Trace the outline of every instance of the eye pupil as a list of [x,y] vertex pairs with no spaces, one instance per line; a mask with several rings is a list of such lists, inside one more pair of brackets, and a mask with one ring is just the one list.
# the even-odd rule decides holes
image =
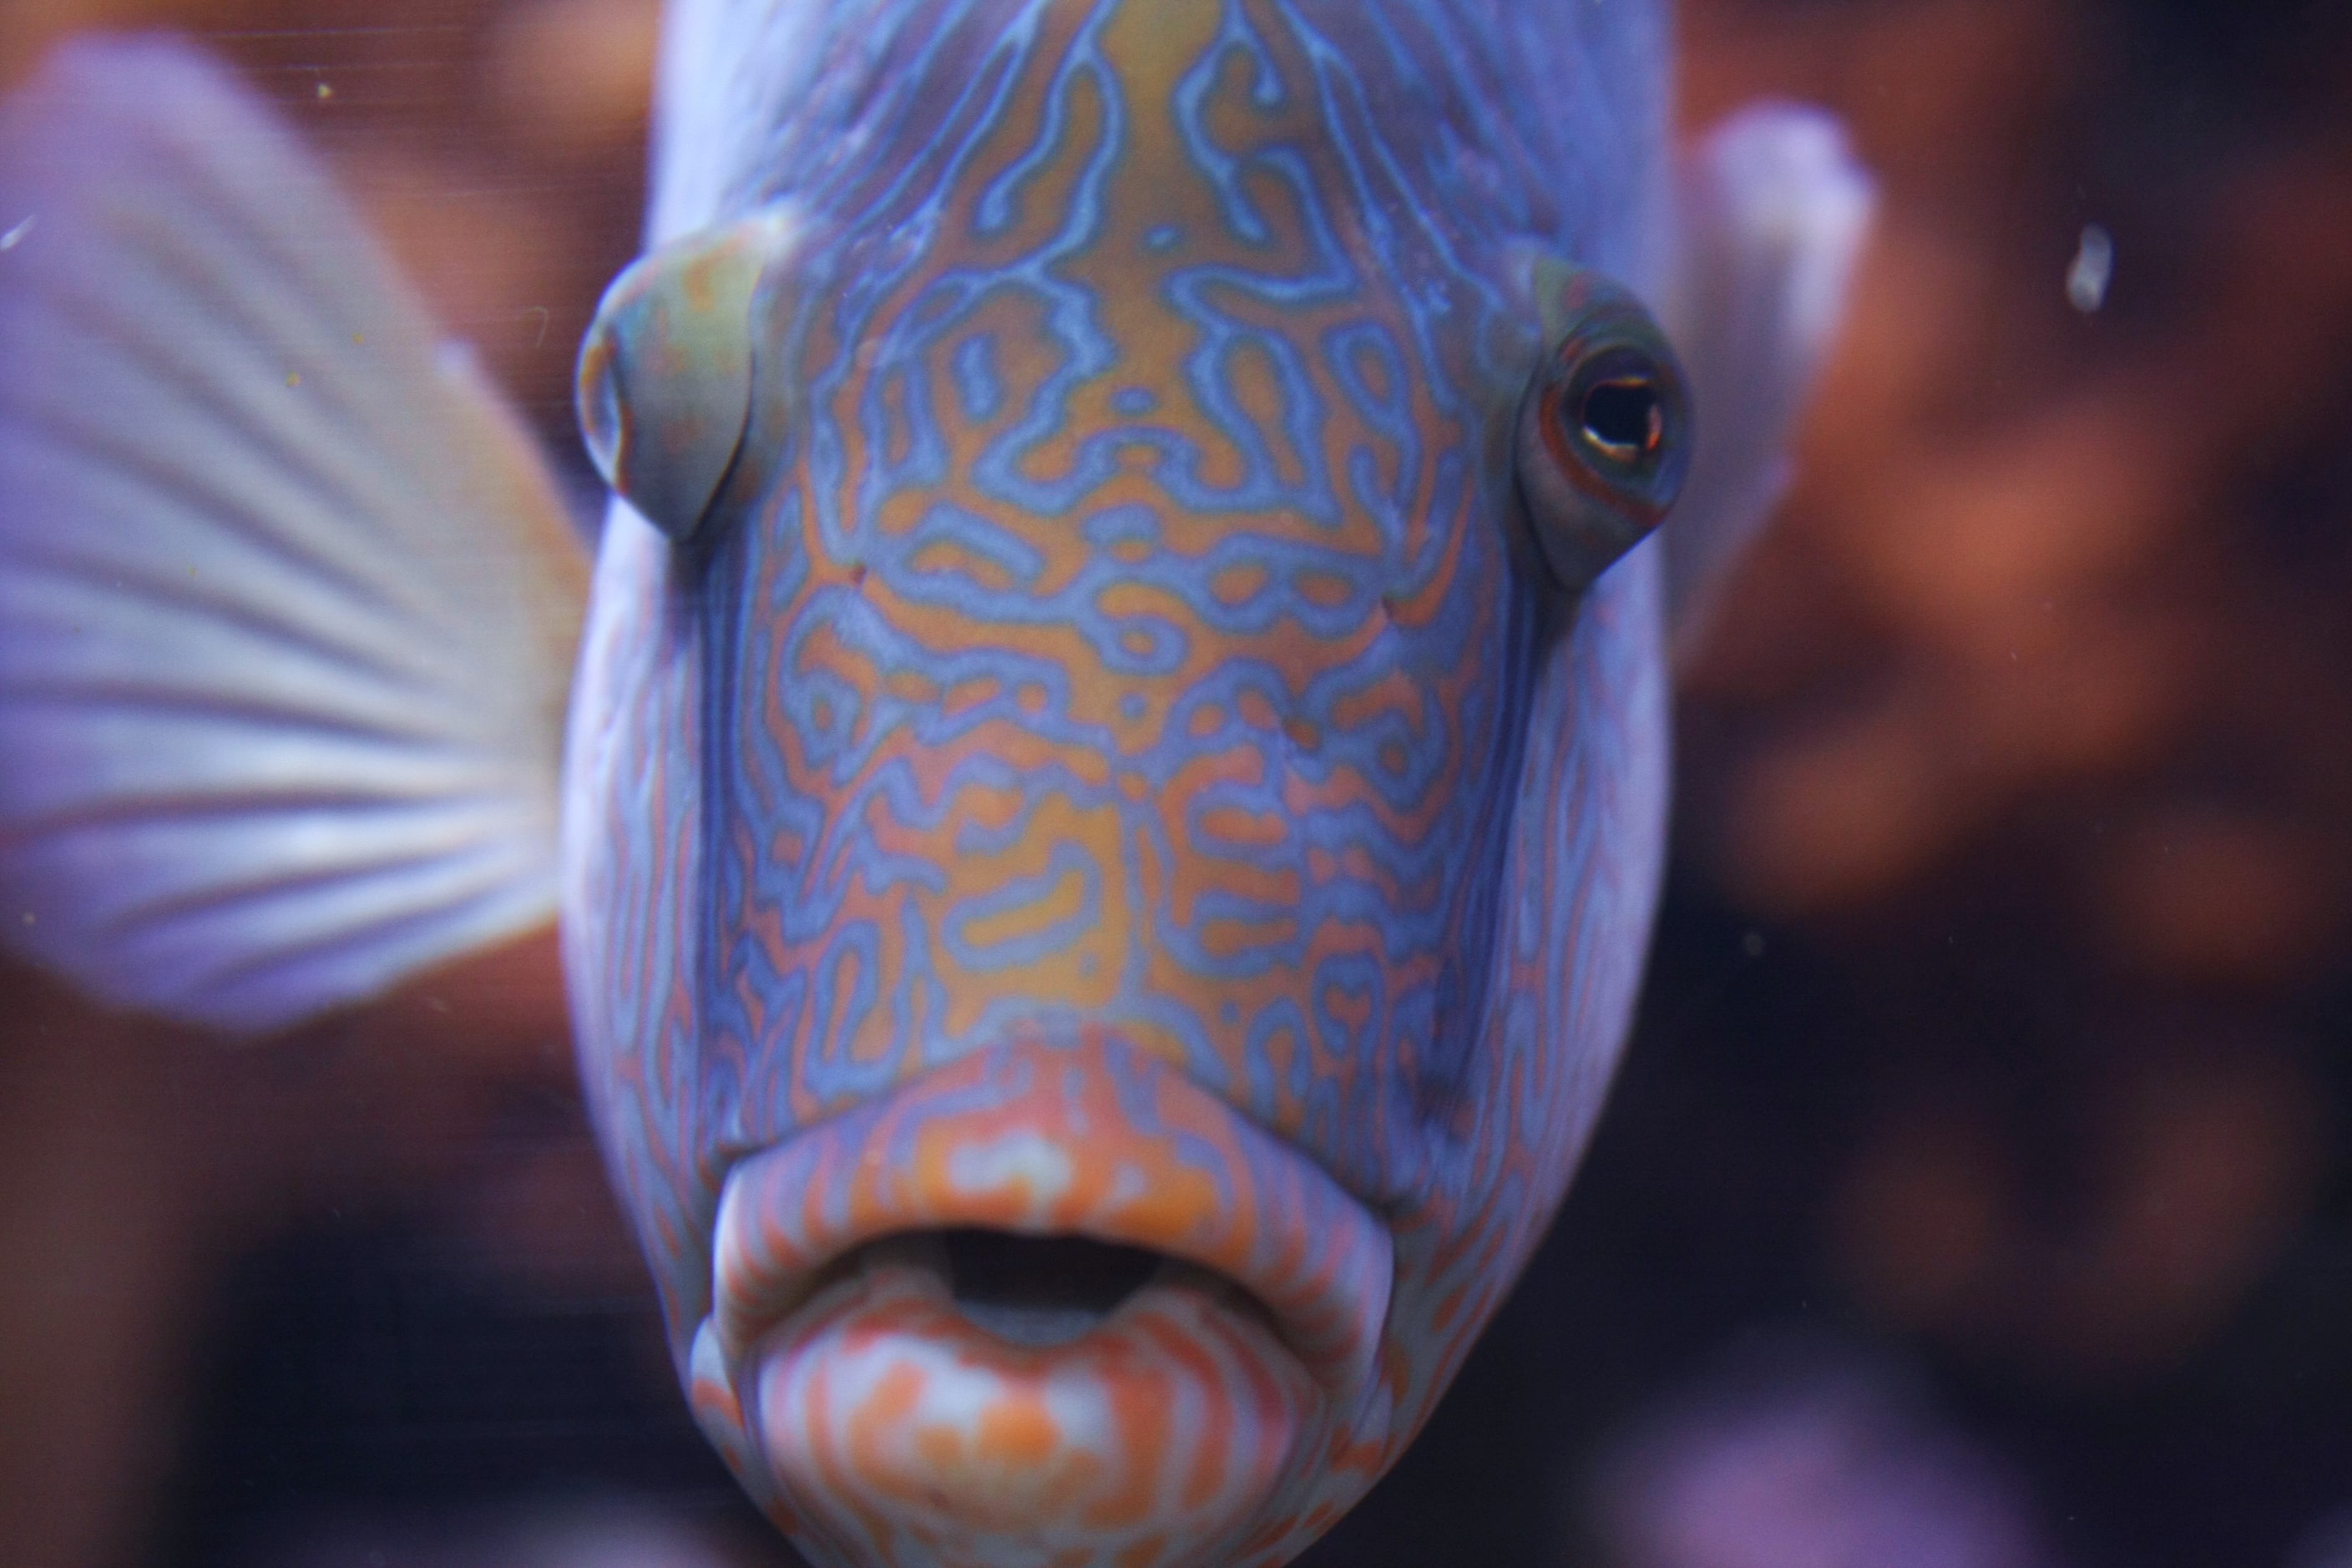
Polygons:
[[1578,416],[1582,435],[1608,456],[1619,461],[1633,461],[1656,452],[1663,442],[1664,416],[1662,398],[1652,382],[1642,378],[1622,378],[1599,382],[1587,391]]

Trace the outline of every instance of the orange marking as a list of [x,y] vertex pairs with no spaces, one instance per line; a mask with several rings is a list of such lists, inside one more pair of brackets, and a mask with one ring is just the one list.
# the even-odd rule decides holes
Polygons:
[[1354,594],[1353,585],[1344,577],[1334,574],[1308,571],[1293,573],[1291,583],[1294,592],[1312,605],[1324,608],[1337,608],[1349,602]]
[[1270,577],[1263,567],[1253,563],[1225,567],[1212,578],[1210,587],[1213,595],[1227,606],[1238,606],[1255,597],[1265,586]]
[[1255,813],[1236,807],[1221,807],[1202,815],[1200,826],[1209,837],[1234,844],[1270,848],[1283,845],[1289,838],[1290,826],[1287,819],[1276,813]]
[[977,1447],[994,1462],[1023,1468],[1043,1468],[1062,1441],[1059,1427],[1036,1394],[1024,1390],[1006,1396],[982,1413],[975,1436]]
[[1215,958],[1229,958],[1242,952],[1288,942],[1297,937],[1298,923],[1295,918],[1282,917],[1260,921],[1216,920],[1202,925],[1200,934],[1201,944]]

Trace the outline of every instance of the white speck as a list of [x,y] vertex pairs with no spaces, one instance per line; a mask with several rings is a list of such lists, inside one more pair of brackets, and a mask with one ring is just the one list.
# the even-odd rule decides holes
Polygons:
[[967,1193],[991,1193],[1011,1188],[1024,1189],[1033,1210],[1042,1215],[1069,1188],[1075,1173],[1070,1153],[1051,1138],[1034,1132],[1016,1132],[994,1141],[964,1146],[952,1152],[949,1161],[949,1176],[955,1188]]
[[0,235],[0,252],[12,249],[24,240],[35,226],[36,216],[28,215]]
[[2114,240],[2110,232],[2094,223],[2082,230],[2076,253],[2069,268],[2065,285],[2068,300],[2074,309],[2084,314],[2095,313],[2103,307],[2112,279],[2114,260]]

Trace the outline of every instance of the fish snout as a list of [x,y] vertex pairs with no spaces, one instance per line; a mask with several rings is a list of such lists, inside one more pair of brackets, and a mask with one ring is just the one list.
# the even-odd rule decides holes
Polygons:
[[1114,1561],[1177,1565],[1255,1529],[1337,1429],[1352,1428],[1375,1385],[1394,1264],[1389,1228],[1307,1157],[1166,1063],[1110,1037],[1067,1046],[1013,1043],[952,1060],[873,1102],[746,1158],[727,1179],[715,1233],[714,1306],[694,1342],[693,1386],[698,1418],[790,1527],[859,1562],[961,1560],[982,1536],[989,1562]]

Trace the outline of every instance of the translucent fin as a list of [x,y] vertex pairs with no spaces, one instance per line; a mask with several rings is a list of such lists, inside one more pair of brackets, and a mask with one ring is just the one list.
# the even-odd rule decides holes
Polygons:
[[541,923],[551,916],[560,728],[586,584],[584,553],[529,438],[434,326],[314,162],[219,66],[164,38],[121,38],[68,45],[0,113],[0,937],[106,1002],[236,1033],[268,1032],[386,987],[414,971]]
[[1769,513],[1790,478],[1785,445],[1841,316],[1846,285],[1868,225],[1874,191],[1836,121],[1822,111],[1785,103],[1745,109],[1712,131],[1684,158],[1677,177],[1678,268],[1664,315],[1692,384],[1698,434],[1693,468],[1666,529],[1670,615],[1677,650],[1688,649],[1725,571]]

